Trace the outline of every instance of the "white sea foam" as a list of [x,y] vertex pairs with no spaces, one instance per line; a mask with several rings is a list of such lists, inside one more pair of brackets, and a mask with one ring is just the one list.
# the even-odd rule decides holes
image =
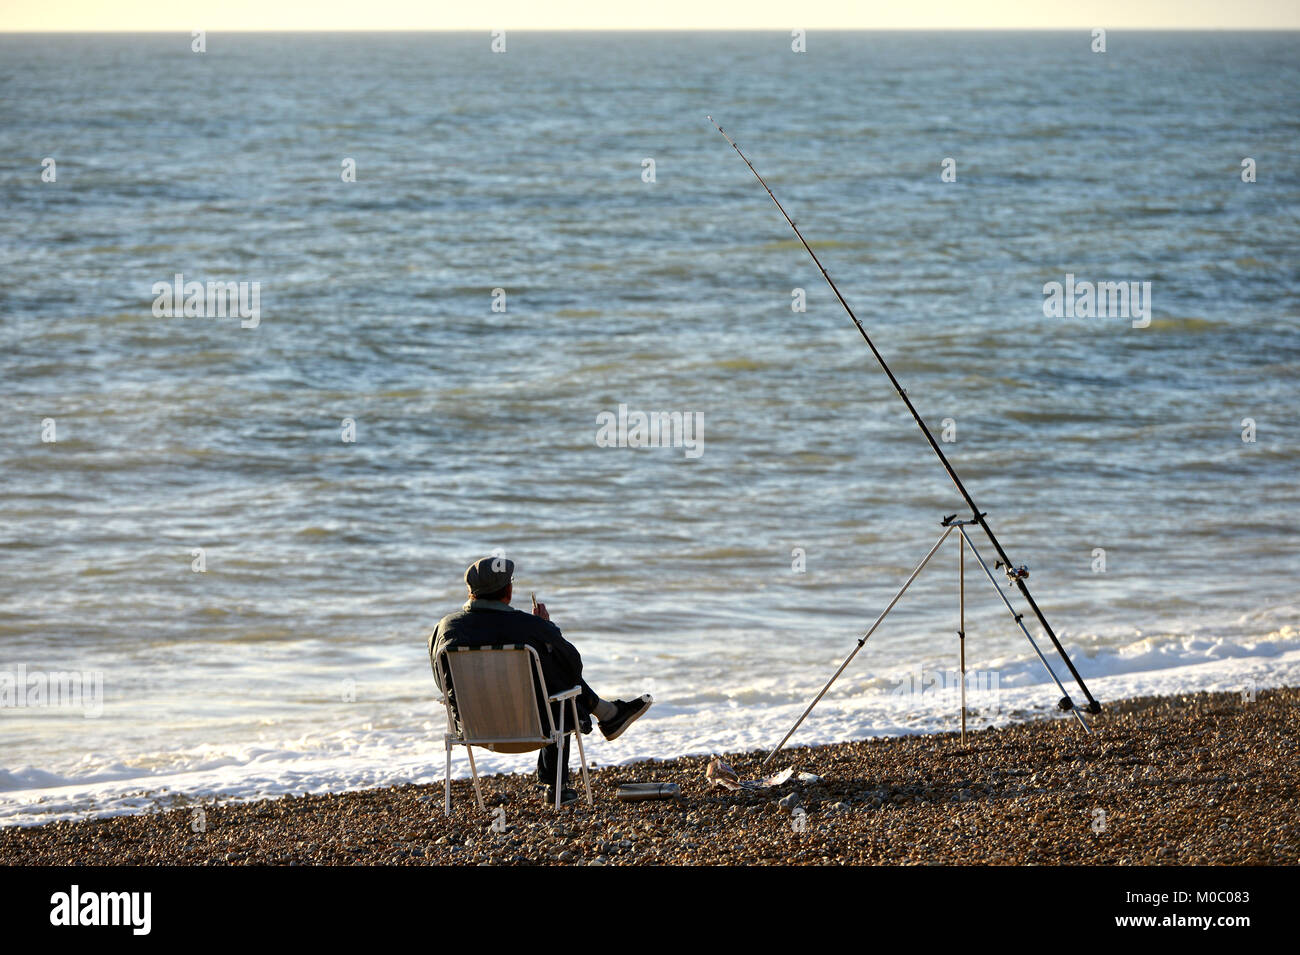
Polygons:
[[[22,825],[91,816],[139,812],[176,805],[346,790],[406,783],[434,783],[442,781],[442,709],[431,701],[388,709],[378,718],[362,718],[330,728],[287,723],[281,740],[272,731],[256,743],[202,744],[137,761],[106,753],[88,753],[62,772],[26,765],[0,772],[0,825]],[[1300,685],[1300,632],[1289,625],[1242,642],[1190,635],[1144,636],[1119,646],[1080,652],[1075,658],[1095,695],[1103,701],[1145,695],[1170,695],[1198,691],[1256,691],[1279,685]],[[607,765],[688,754],[763,750],[775,744],[801,712],[830,669],[799,672],[792,686],[770,678],[759,684],[740,683],[727,690],[682,687],[683,693],[663,695],[631,732],[610,744],[597,733],[586,738],[588,759]],[[792,746],[884,735],[950,731],[957,727],[956,696],[928,689],[904,693],[914,666],[892,666],[868,675],[849,673],[820,704],[793,739]],[[1059,696],[1036,657],[1030,653],[983,662],[981,671],[998,675],[995,706],[976,687],[970,694],[972,728],[1040,717],[1071,719],[1053,706]],[[481,773],[532,771],[532,756],[502,756],[484,752],[477,758]],[[453,776],[468,775],[463,749],[454,752]],[[1066,681],[1076,702],[1080,694]]]

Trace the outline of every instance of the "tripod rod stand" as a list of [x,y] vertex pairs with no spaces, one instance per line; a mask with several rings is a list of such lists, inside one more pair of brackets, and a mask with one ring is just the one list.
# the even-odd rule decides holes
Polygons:
[[[1067,692],[1023,621],[1023,614],[1017,613],[999,587],[996,579],[971,539],[967,527],[980,523],[977,519],[963,520],[946,517],[942,523],[944,530],[940,537],[908,577],[870,627],[778,744],[763,761],[762,766],[766,766],[783,747],[825,695],[948,538],[954,529],[958,530],[961,538],[961,552],[959,560],[959,627],[962,709],[962,739],[965,740],[966,704],[965,669],[965,546],[969,549],[1053,680],[1063,694],[1059,707],[1072,713],[1086,734],[1090,729],[1079,709],[1071,706]],[[1006,571],[1008,579],[1013,582],[1028,575],[1026,569],[1007,566]]]

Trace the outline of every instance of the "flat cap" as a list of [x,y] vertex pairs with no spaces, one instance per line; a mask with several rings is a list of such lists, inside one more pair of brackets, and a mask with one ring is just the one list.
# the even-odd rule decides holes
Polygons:
[[493,593],[502,589],[511,583],[515,566],[513,561],[501,556],[493,556],[479,559],[466,570],[465,581],[471,594],[478,596]]

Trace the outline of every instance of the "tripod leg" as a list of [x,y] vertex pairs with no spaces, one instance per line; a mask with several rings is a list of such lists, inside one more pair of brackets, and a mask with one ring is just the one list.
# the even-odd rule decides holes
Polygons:
[[964,618],[964,608],[965,604],[964,593],[965,541],[964,536],[959,539],[959,625],[958,633],[960,653],[961,707],[961,740],[963,747],[966,742],[966,720],[967,714],[966,691],[965,637]]
[[822,689],[783,738],[761,764],[764,768],[781,749],[864,645],[867,640],[874,632],[947,538],[956,525],[951,525],[946,527],[941,537],[917,566],[882,612]]
[[[1023,615],[1016,612],[1002,591],[994,577],[966,532],[965,527],[961,527],[961,535],[970,548],[972,553],[1017,624],[1028,640],[1040,660],[1062,693],[1064,698],[1068,700],[1068,693],[1043,654],[1022,620]],[[1086,733],[1091,733],[1090,728],[1076,706],[1069,709]]]

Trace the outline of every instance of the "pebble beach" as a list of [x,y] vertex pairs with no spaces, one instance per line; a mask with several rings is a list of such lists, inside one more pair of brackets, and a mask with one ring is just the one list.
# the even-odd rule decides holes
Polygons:
[[[595,806],[580,803],[557,812],[542,804],[530,772],[484,777],[487,812],[477,809],[469,779],[452,781],[453,816],[444,816],[442,785],[416,785],[228,804],[218,802],[149,813],[0,830],[0,863],[7,865],[888,865],[963,864],[1036,865],[1274,865],[1300,862],[1295,724],[1300,687],[1260,691],[1251,699],[1228,693],[1142,698],[1109,703],[1086,737],[1071,719],[1050,718],[968,734],[964,745],[956,733],[884,738],[786,750],[773,764],[819,777],[765,789],[728,790],[712,785],[705,776],[709,755],[595,768],[592,776]],[[681,798],[625,804],[615,797],[621,783],[676,782]],[[743,779],[760,779],[761,752],[722,755]]]

